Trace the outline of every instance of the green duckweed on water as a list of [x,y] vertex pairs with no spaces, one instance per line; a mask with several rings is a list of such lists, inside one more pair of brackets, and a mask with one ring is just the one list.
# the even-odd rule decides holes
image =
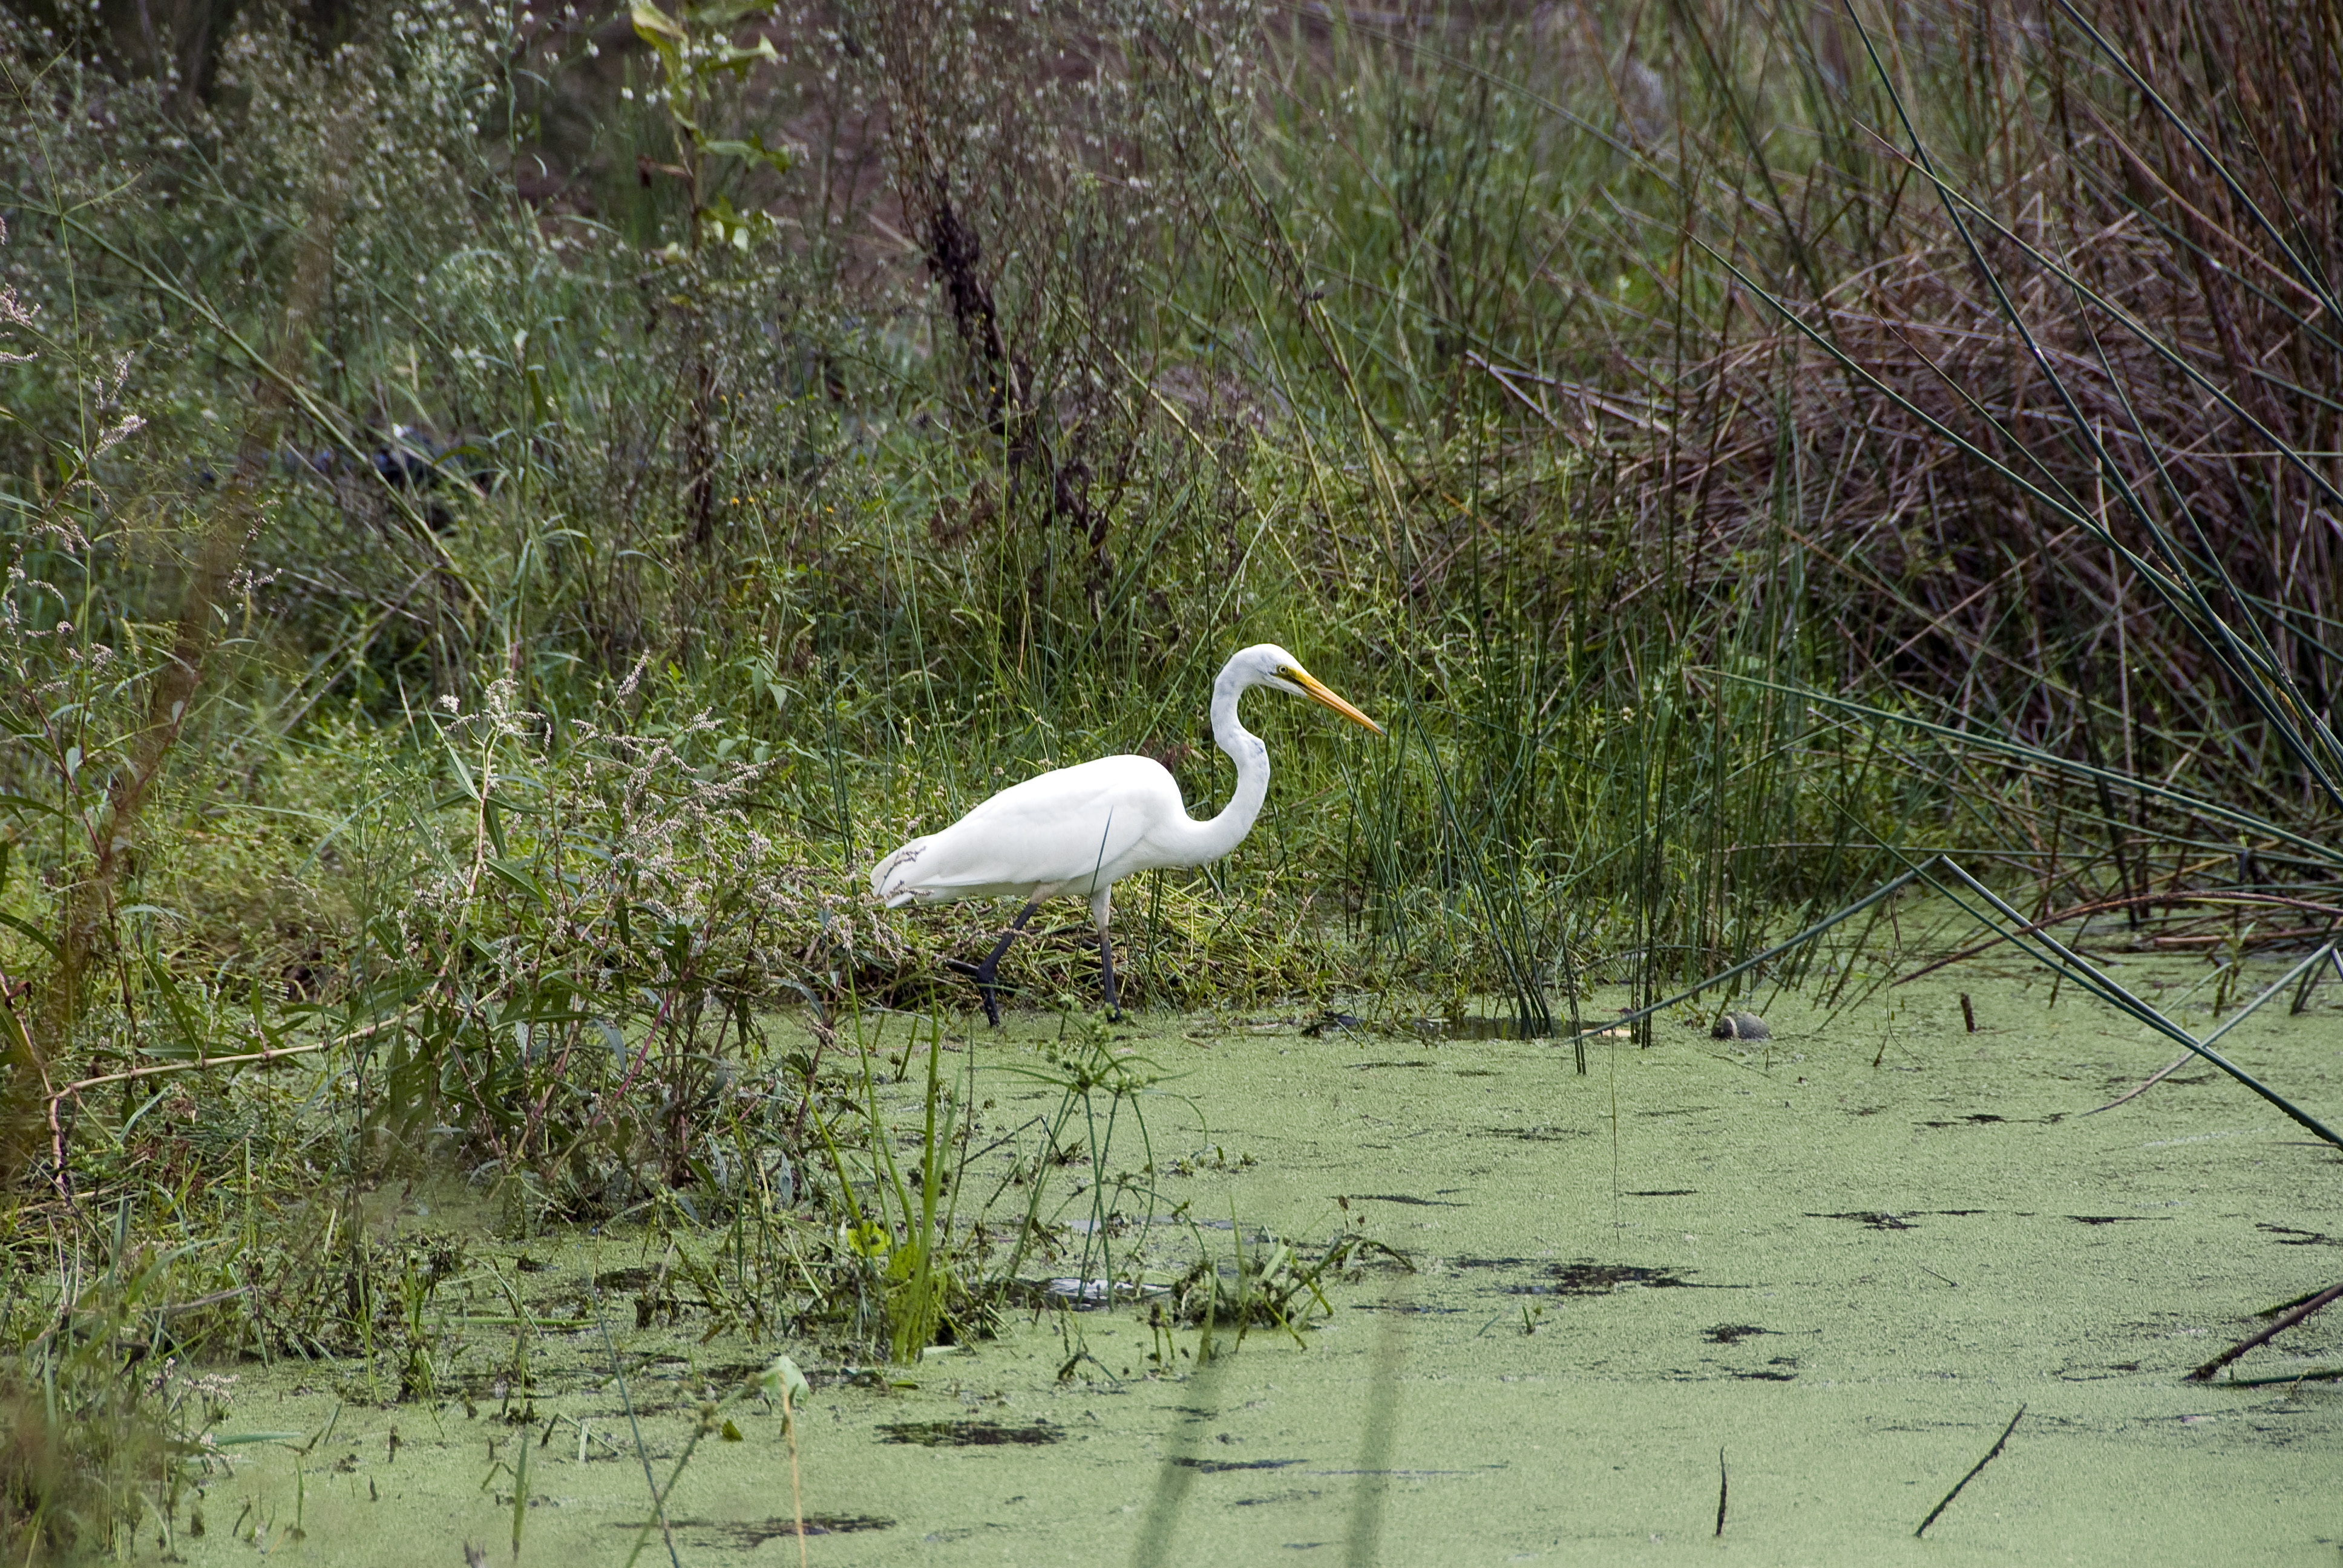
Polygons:
[[[1827,1020],[1786,997],[1766,1006],[1770,1041],[1712,1041],[1701,1019],[1663,1027],[1651,1049],[1598,1038],[1581,1077],[1567,1048],[1303,1028],[1304,1019],[1134,1016],[1113,1037],[1165,1074],[1143,1107],[1157,1168],[1157,1223],[1108,1227],[1166,1279],[1206,1249],[1366,1236],[1307,1329],[1218,1330],[1219,1356],[1198,1368],[1199,1329],[1151,1327],[1146,1302],[1071,1312],[1072,1280],[987,1340],[877,1370],[808,1359],[799,1462],[811,1563],[1421,1562],[2082,1563],[2333,1562],[2343,1539],[2343,1317],[2312,1317],[2204,1385],[2184,1374],[2257,1326],[2256,1312],[2333,1283],[2343,1246],[2337,1157],[2222,1077],[2190,1066],[2113,1111],[2085,1116],[2163,1066],[2169,1048],[2020,972],[1970,969]],[[528,1448],[520,1561],[620,1563],[702,1417],[773,1353],[680,1318],[639,1327],[622,1290],[661,1259],[648,1233],[478,1241],[475,1258],[524,1282],[540,1328],[519,1383],[510,1340],[477,1329],[436,1402],[381,1402],[337,1363],[240,1364],[224,1433],[273,1430],[297,1439],[229,1448],[171,1539],[186,1563],[458,1563],[468,1545],[508,1559],[518,1451]],[[732,1397],[689,1456],[640,1562],[783,1562],[798,1555],[789,1449],[777,1407]],[[2227,1037],[2237,1057],[2314,1106],[2343,1103],[2343,1016],[2318,1004],[2296,1018],[2273,1006]],[[1019,1075],[1060,1028],[1025,1014],[972,1041],[980,1136],[1032,1115],[1051,1091]],[[2024,1409],[2006,1443],[1917,1541],[1914,1530]],[[904,1020],[865,1020],[882,1052]]]

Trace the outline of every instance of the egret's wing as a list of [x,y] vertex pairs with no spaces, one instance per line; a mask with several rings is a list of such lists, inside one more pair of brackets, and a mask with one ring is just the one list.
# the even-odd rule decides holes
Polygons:
[[1185,816],[1170,774],[1149,758],[1115,757],[1048,773],[1001,792],[926,842],[916,859],[896,869],[900,881],[930,895],[954,890],[1024,889],[1054,883],[1070,891],[1088,891],[1094,878],[1111,880],[1116,865],[1142,841],[1167,811]]

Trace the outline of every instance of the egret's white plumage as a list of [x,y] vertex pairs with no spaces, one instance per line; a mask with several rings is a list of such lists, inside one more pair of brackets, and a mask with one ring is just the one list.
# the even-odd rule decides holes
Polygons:
[[1309,675],[1291,654],[1274,644],[1259,644],[1233,655],[1215,681],[1211,711],[1214,739],[1237,767],[1238,786],[1227,807],[1205,822],[1190,818],[1171,772],[1149,757],[1114,756],[1046,773],[1002,790],[940,832],[912,839],[879,862],[871,876],[872,890],[890,907],[1001,896],[1022,896],[1027,906],[984,964],[951,966],[978,979],[989,1016],[999,1021],[990,983],[1001,953],[1041,900],[1062,894],[1088,898],[1101,940],[1103,985],[1110,1011],[1116,1006],[1109,926],[1111,887],[1136,871],[1203,865],[1232,851],[1248,834],[1264,802],[1271,772],[1265,745],[1238,721],[1238,699],[1250,688],[1263,685],[1316,700],[1378,734],[1381,727]]

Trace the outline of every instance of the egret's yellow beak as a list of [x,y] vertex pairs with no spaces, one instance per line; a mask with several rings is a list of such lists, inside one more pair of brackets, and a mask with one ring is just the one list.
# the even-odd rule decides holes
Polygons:
[[1383,728],[1297,665],[1287,668],[1283,673],[1297,685],[1308,697],[1376,734],[1384,734]]

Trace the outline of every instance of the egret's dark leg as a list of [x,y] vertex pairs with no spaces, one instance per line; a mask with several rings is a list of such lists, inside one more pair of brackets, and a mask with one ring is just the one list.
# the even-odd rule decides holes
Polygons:
[[1091,898],[1091,904],[1097,930],[1101,964],[1101,980],[1103,999],[1108,1018],[1115,1022],[1121,1020],[1117,985],[1114,972],[1110,919],[1110,889],[1101,889]]
[[977,964],[950,959],[944,960],[946,969],[975,980],[990,1023],[997,1029],[1001,1022],[995,983],[998,965],[1013,940],[1040,906],[1039,899],[1028,901],[984,960]]

